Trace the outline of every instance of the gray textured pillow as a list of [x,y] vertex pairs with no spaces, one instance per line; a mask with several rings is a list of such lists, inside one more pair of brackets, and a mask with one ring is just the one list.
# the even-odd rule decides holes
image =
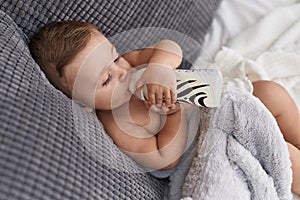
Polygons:
[[[119,150],[105,133],[101,125],[93,114],[86,113],[82,108],[72,104],[67,97],[50,85],[40,72],[39,68],[32,59],[27,46],[20,36],[18,28],[14,22],[0,10],[0,106],[1,110],[0,119],[0,171],[1,175],[0,184],[0,199],[137,199],[161,199],[165,182],[154,178],[147,174],[139,172],[139,166],[123,154]],[[124,170],[117,169],[112,163],[102,162],[104,158],[108,159],[116,165],[120,165]],[[127,170],[129,163],[131,168]]]
[[[214,13],[221,0],[122,0],[118,1],[114,0],[75,0],[77,1],[69,0],[0,0],[0,8],[10,16],[29,38],[41,27],[52,21],[69,20],[76,20],[87,21],[96,24],[107,37],[111,37],[129,30],[145,27],[152,27],[153,28],[140,33],[129,34],[130,38],[124,37],[114,38],[114,42],[121,54],[130,50],[144,47],[159,40],[168,38],[177,41],[183,49],[184,58],[190,62],[194,61],[195,57],[200,53],[205,34],[210,26]],[[181,68],[189,68],[190,64],[186,61],[182,64]],[[161,29],[152,29],[157,26]]]
[[[98,121],[95,115],[87,113],[73,103],[65,96],[49,84],[30,55],[26,42],[36,32],[38,28],[51,21],[64,20],[82,20],[94,23],[108,36],[112,36],[129,29],[154,26],[181,32],[201,44],[213,16],[213,12],[217,7],[220,0],[196,0],[188,1],[160,0],[148,1],[140,0],[114,1],[64,0],[60,1],[32,0],[0,0],[0,115],[0,199],[162,199],[167,181],[156,179],[142,171],[138,165],[119,150],[105,133],[102,126]],[[177,37],[178,41],[184,48],[186,54],[192,58],[199,50],[199,46],[193,44],[188,40]],[[131,44],[135,44],[134,40],[141,41],[146,37],[160,39],[157,34],[150,31],[140,36],[130,38]],[[125,51],[132,46],[126,44],[119,47]],[[163,34],[168,39],[172,34]],[[119,44],[126,42],[115,40]]]

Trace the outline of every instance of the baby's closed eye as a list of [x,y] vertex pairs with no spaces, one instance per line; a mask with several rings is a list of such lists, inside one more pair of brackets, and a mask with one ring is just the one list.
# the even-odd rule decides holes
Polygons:
[[103,83],[102,82],[102,86],[106,86],[110,83],[112,78],[112,74],[110,73],[108,73],[107,77]]

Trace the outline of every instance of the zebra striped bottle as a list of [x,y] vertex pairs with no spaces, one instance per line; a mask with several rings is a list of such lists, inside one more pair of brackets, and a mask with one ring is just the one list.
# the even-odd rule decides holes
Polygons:
[[[223,83],[223,78],[221,73],[218,69],[214,68],[208,68],[204,69],[191,69],[187,70],[177,69],[175,70],[177,85],[177,90],[176,88],[177,96],[177,101],[180,103],[186,103],[193,104],[200,107],[217,107],[220,103],[221,96]],[[129,90],[139,98],[143,100],[147,99],[147,88],[144,86],[142,90],[137,93],[134,91],[136,90],[135,86],[137,81],[143,73],[144,69],[139,69],[132,75],[131,80],[129,86]]]

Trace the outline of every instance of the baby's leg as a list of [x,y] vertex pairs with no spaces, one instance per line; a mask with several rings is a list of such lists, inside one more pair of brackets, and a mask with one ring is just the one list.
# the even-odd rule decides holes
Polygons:
[[287,142],[291,161],[292,163],[293,176],[292,191],[297,194],[300,195],[300,152],[297,148],[292,145],[288,143]]
[[254,96],[258,97],[262,102],[266,106],[276,119],[279,127],[286,141],[287,141],[290,157],[292,164],[293,176],[292,191],[300,196],[300,132],[300,115],[296,105],[286,90],[278,84],[274,82],[268,81],[258,81],[253,83],[254,90],[253,92]]
[[296,105],[288,93],[283,87],[276,83],[271,81],[258,81],[253,83],[254,90],[253,92],[254,96],[258,97],[273,115],[275,117],[279,127],[286,141],[292,144],[300,150],[300,115]]

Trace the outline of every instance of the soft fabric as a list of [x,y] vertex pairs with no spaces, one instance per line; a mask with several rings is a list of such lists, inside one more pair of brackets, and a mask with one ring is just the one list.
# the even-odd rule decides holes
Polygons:
[[249,1],[231,0],[223,0],[219,7],[213,20],[211,28],[205,36],[205,40],[203,44],[203,50],[201,54],[205,57],[209,57],[213,60],[214,55],[220,50],[222,46],[232,39],[241,32],[256,23],[275,9],[289,5],[299,2],[299,0],[254,0]]
[[[116,147],[105,133],[101,125],[93,114],[88,114],[81,108],[72,103],[67,97],[50,85],[40,73],[39,68],[31,57],[27,46],[20,36],[18,28],[12,20],[2,12],[0,12],[0,30],[1,34],[0,41],[1,76],[0,83],[1,113],[0,134],[1,138],[0,169],[1,173],[0,190],[0,199],[91,199],[110,199],[114,198],[123,199],[159,198],[164,189],[164,181],[160,181],[142,172],[132,159],[128,158]],[[113,167],[118,165],[123,166],[123,170]]]
[[[292,198],[291,193],[292,171],[287,146],[280,131],[275,119],[272,115],[259,100],[247,92],[244,92],[232,86],[225,85],[221,105],[217,108],[202,108],[200,111],[200,139],[192,165],[185,179],[182,194],[183,197],[192,197],[192,199],[210,200],[227,199],[244,200],[248,199],[255,200],[274,200],[278,199],[283,200],[289,200]],[[178,196],[173,198],[178,199]]]
[[22,0],[18,1],[12,0],[0,0],[0,9],[7,13],[17,24],[29,38],[41,27],[48,23],[53,21],[70,20],[76,20],[87,21],[96,24],[107,37],[112,37],[111,40],[116,46],[121,54],[134,49],[144,48],[162,39],[171,39],[179,43],[183,49],[184,57],[187,61],[183,63],[182,68],[186,68],[191,67],[189,63],[193,61],[200,52],[204,37],[210,26],[215,11],[221,0],[182,1],[180,0],[164,0],[166,1],[156,0],[147,1],[139,0],[122,1],[100,0],[79,0],[75,1],[69,0],[28,0],[30,1]]
[[[289,92],[295,101],[300,110],[300,61],[299,57],[300,41],[300,3],[276,9],[256,24],[238,35],[235,39],[231,40],[226,46],[231,49],[236,53],[244,57],[244,63],[248,60],[258,66],[251,70],[252,80],[262,79],[272,80],[284,86]],[[248,45],[245,49],[245,39],[252,45]],[[257,34],[250,34],[253,32]]]
[[[168,180],[159,180],[144,172],[142,168],[119,150],[105,132],[94,113],[87,113],[50,84],[32,58],[27,47],[28,39],[42,26],[51,21],[62,20],[81,20],[93,22],[109,36],[131,28],[150,26],[158,26],[177,30],[192,37],[201,43],[220,0],[188,1],[94,1],[81,0],[77,1],[13,0],[0,0],[0,105],[1,109],[0,118],[0,170],[1,174],[0,189],[0,199],[129,199],[162,199]],[[197,52],[195,46],[185,43],[187,49],[191,48],[193,53]]]
[[[249,85],[249,81],[261,80],[271,80],[280,84],[286,88],[296,103],[300,111],[300,60],[299,56],[300,46],[300,3],[294,3],[289,5],[279,7],[273,10],[260,20],[249,27],[224,44],[224,47],[218,51],[213,56],[215,61],[222,71],[225,77],[225,81],[229,82],[234,85],[249,91],[251,91],[251,86]],[[201,63],[205,56],[204,56],[198,58],[196,62]]]
[[240,55],[237,54],[229,48],[223,47],[221,51],[219,51],[215,58],[216,65],[217,65],[219,69],[222,73],[224,82],[228,85],[231,85],[248,92],[251,93],[253,92],[253,86],[251,80],[256,80],[260,79],[252,72],[259,67],[253,61],[249,60],[245,60],[245,58]]
[[[251,92],[251,86],[250,81],[261,80],[261,79],[274,81],[280,84],[286,88],[296,103],[300,111],[300,77],[299,42],[300,28],[299,24],[300,14],[299,0],[292,0],[290,1],[281,1],[282,5],[278,5],[266,12],[263,17],[257,19],[247,26],[246,29],[240,32],[235,32],[235,35],[227,36],[228,41],[222,41],[225,47],[221,48],[220,44],[214,47],[215,52],[210,54],[210,58],[214,60],[223,72],[225,81],[242,89]],[[207,59],[207,55],[203,55],[196,60],[201,63],[203,59]],[[209,40],[206,40],[205,46],[212,46]],[[294,195],[293,199],[300,199],[299,196]],[[226,29],[231,24],[224,24]],[[215,36],[214,41],[220,41]],[[235,19],[239,21],[243,20],[239,18]],[[236,29],[236,23],[232,24]],[[229,22],[227,18],[223,20]],[[216,29],[217,33],[221,30]],[[211,35],[214,35],[212,29]],[[227,0],[230,2],[235,0]],[[221,6],[225,5],[224,2]]]

